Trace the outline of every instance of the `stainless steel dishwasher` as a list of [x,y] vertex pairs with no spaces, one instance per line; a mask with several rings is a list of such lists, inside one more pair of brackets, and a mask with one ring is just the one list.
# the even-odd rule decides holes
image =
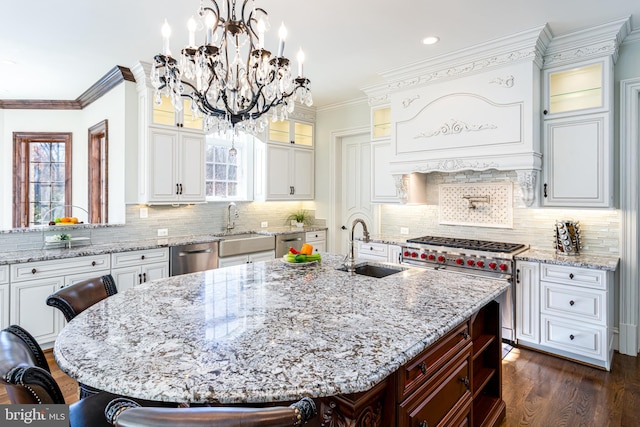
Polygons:
[[287,253],[290,247],[300,250],[306,239],[306,233],[302,232],[297,233],[292,233],[286,234],[276,235],[276,243],[275,254],[276,258],[280,258]]
[[198,243],[175,246],[170,247],[170,276],[174,276],[184,274],[218,268],[218,253],[219,241],[213,241],[215,242]]

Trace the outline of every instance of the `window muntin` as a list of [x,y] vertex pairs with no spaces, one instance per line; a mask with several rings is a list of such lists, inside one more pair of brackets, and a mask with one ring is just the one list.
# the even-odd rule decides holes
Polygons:
[[206,137],[205,170],[206,197],[208,201],[237,200],[249,200],[250,181],[252,177],[252,164],[253,136],[242,134],[236,137],[233,145],[237,152],[235,156],[229,154],[232,144],[230,139],[213,134]]

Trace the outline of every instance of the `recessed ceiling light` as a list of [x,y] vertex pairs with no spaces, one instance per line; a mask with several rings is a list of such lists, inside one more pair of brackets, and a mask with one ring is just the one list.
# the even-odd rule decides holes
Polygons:
[[435,36],[428,36],[422,40],[422,43],[426,45],[429,45],[437,43],[439,41],[439,37]]

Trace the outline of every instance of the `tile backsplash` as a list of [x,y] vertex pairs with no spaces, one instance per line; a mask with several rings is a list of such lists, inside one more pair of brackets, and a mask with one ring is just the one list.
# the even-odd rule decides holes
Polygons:
[[[214,202],[205,204],[170,206],[159,205],[148,206],[148,218],[140,218],[140,205],[127,205],[125,225],[117,225],[92,229],[91,236],[92,243],[96,244],[157,238],[157,229],[168,229],[168,237],[208,234],[216,234],[224,232],[226,227],[227,203],[221,202]],[[270,228],[290,225],[286,219],[291,213],[302,208],[301,202],[236,202],[238,216],[233,218],[235,230],[260,229],[262,222],[267,222]],[[35,231],[0,233],[0,251],[39,249],[43,247],[43,233]],[[323,220],[314,220],[319,225],[325,225]],[[313,218],[314,214],[313,209],[308,209]]]
[[[555,224],[556,219],[569,219],[580,221],[582,245],[581,253],[620,256],[620,230],[621,224],[620,211],[615,209],[571,209],[549,208],[526,208],[519,198],[520,190],[515,172],[507,171],[491,171],[477,172],[467,171],[458,173],[429,173],[427,181],[427,205],[380,205],[380,230],[381,234],[400,235],[400,228],[410,224],[409,236],[414,237],[428,235],[501,241],[527,244],[536,249],[554,250]],[[440,223],[440,199],[439,188],[440,184],[468,184],[473,182],[481,184],[500,182],[513,182],[513,228],[480,227],[468,225],[449,225]]]

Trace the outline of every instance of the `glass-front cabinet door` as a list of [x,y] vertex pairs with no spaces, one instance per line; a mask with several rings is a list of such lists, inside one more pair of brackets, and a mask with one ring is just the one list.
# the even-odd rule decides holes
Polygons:
[[609,110],[609,103],[610,89],[608,85],[610,72],[608,60],[598,60],[559,68],[555,68],[546,70],[544,79],[545,89],[545,102],[543,112],[546,117],[552,116]]
[[381,107],[372,108],[371,119],[372,126],[371,131],[371,136],[373,140],[382,139],[386,139],[390,137],[391,133],[391,108],[388,106]]
[[152,123],[155,125],[159,125],[186,128],[196,130],[202,130],[203,126],[202,117],[195,116],[191,111],[191,100],[184,98],[182,99],[183,111],[176,111],[171,101],[170,97],[162,96],[159,104],[152,100]]
[[308,147],[313,147],[313,124],[290,120],[285,120],[281,121],[269,122],[269,142],[288,143]]

